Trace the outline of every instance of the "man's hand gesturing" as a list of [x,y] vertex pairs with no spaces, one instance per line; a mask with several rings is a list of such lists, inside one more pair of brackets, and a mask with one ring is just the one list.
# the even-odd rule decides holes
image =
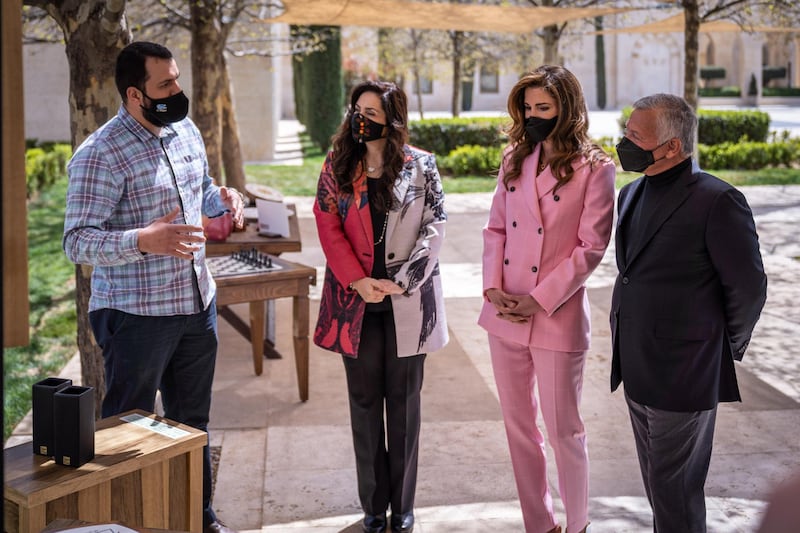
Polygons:
[[180,212],[180,207],[176,207],[168,214],[155,220],[150,225],[138,231],[138,247],[141,252],[162,255],[168,255],[189,260],[193,258],[193,252],[199,251],[206,239],[203,234],[203,227],[184,224],[173,224],[172,222]]

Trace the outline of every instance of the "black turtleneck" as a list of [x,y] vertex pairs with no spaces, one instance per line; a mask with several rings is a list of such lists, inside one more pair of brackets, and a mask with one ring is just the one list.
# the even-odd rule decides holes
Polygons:
[[661,201],[678,179],[685,169],[691,165],[692,159],[688,158],[676,165],[658,174],[650,176],[645,175],[638,196],[634,199],[631,213],[624,225],[625,247],[627,259],[630,259],[630,254],[635,250],[651,216],[656,210]]

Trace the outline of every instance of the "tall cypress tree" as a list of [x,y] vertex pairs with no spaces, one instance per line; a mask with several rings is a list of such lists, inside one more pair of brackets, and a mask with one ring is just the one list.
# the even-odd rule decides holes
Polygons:
[[341,38],[339,26],[310,26],[311,31],[315,34],[327,36],[324,49],[310,54],[304,59],[302,87],[303,97],[306,108],[305,115],[307,130],[312,141],[325,152],[330,147],[331,139],[343,117],[344,85],[342,69]]

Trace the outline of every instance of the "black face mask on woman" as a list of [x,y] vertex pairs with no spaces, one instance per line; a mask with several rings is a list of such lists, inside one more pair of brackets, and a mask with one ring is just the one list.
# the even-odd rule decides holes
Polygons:
[[142,91],[143,95],[147,97],[150,101],[150,107],[141,106],[144,117],[155,126],[160,127],[183,120],[188,115],[189,103],[188,97],[182,91],[166,98],[156,99],[151,98]]
[[645,150],[634,143],[626,137],[624,137],[616,146],[618,157],[623,170],[634,172],[642,172],[656,162],[653,152],[668,142],[666,141],[658,146],[653,150]]
[[555,127],[559,116],[555,116],[549,119],[545,119],[533,116],[532,116],[525,120],[525,131],[530,141],[535,144],[543,141],[548,137]]
[[366,117],[360,113],[354,112],[351,117],[351,132],[354,140],[358,143],[364,143],[380,139],[386,136],[386,125],[375,122]]

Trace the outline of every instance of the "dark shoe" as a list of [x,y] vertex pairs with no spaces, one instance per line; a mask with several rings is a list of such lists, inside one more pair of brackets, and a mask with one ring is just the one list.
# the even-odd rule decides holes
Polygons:
[[385,514],[381,515],[373,515],[365,514],[362,524],[362,529],[364,533],[381,533],[385,531],[387,522]]
[[398,515],[392,514],[391,521],[391,529],[393,533],[412,533],[414,526],[414,516],[412,512],[409,512]]
[[236,531],[230,528],[221,522],[222,521],[216,520],[218,521],[213,522],[204,528],[204,533],[237,533]]

